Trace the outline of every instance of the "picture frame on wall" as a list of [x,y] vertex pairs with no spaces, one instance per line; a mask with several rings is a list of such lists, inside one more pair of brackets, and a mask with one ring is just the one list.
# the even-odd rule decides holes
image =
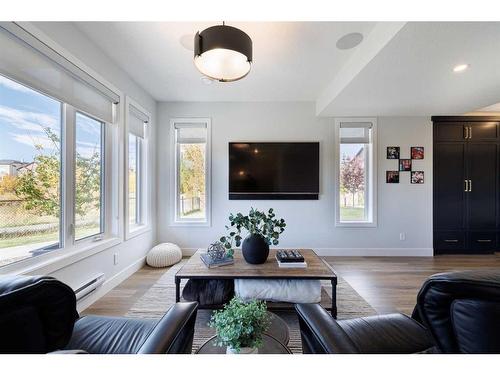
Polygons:
[[400,177],[399,171],[386,171],[386,183],[399,183],[399,175]]
[[388,146],[387,149],[387,159],[399,159],[400,157],[400,147],[394,146]]
[[411,184],[424,184],[424,171],[412,171],[411,174],[410,180]]
[[399,171],[411,171],[412,161],[411,159],[399,159]]
[[411,159],[415,160],[419,160],[424,159],[424,147],[420,146],[415,146],[411,147]]

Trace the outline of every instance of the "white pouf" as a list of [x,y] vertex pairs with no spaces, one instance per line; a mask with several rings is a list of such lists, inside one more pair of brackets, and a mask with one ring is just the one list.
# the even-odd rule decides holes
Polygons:
[[171,243],[162,243],[152,248],[147,255],[146,260],[147,264],[152,267],[157,267],[157,268],[170,266],[174,264],[179,262],[182,258],[182,252],[180,248],[175,244]]

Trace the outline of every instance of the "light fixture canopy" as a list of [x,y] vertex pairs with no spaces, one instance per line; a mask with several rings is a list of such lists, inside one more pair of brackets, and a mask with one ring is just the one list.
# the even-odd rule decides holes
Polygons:
[[223,24],[207,28],[201,32],[197,32],[194,39],[194,63],[198,70],[204,75],[212,79],[222,82],[229,82],[238,80],[245,77],[250,71],[252,60],[252,40],[246,33],[237,28]]

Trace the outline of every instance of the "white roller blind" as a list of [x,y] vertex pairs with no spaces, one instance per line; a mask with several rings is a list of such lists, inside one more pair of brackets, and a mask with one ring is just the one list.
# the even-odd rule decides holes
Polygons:
[[351,122],[347,123],[340,123],[340,143],[361,144],[366,144],[370,143],[371,128],[374,125],[370,122]]
[[85,72],[18,25],[11,22],[0,22],[0,73],[5,76],[71,105],[104,121],[112,123],[114,111],[113,104],[119,102],[119,96],[111,90]]
[[207,125],[203,123],[175,123],[176,137],[176,142],[179,143],[189,144],[196,143],[206,143],[207,137]]
[[145,138],[145,129],[146,125],[149,121],[149,117],[139,109],[132,105],[129,105],[129,116],[128,120],[129,132],[140,138]]

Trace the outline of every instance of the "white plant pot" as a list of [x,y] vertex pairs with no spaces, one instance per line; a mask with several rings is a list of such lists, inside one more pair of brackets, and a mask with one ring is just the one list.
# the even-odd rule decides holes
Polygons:
[[226,350],[226,354],[258,354],[258,348],[246,347],[241,347],[239,352],[234,349],[233,348],[228,346]]

